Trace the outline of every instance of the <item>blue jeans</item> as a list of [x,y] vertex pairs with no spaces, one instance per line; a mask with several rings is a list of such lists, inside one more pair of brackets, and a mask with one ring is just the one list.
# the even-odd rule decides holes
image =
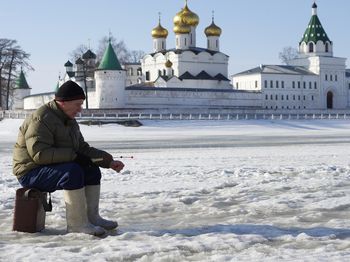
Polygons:
[[98,166],[94,165],[90,167],[82,167],[76,163],[72,162],[67,162],[69,163],[56,164],[37,167],[18,179],[20,183],[23,187],[31,188],[35,188],[41,191],[46,192],[53,192],[56,190],[62,190],[60,189],[70,190],[79,189],[87,185],[99,185],[101,178],[101,174],[100,170]]

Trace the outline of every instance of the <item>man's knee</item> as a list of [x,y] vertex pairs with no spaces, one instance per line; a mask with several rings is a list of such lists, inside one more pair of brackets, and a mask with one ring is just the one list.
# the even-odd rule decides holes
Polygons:
[[96,165],[95,165],[83,171],[85,171],[85,185],[99,185],[100,183],[101,177],[101,173],[100,168]]
[[70,163],[66,164],[66,170],[59,184],[64,189],[72,190],[77,189],[84,187],[85,183],[85,179],[84,170],[76,163]]

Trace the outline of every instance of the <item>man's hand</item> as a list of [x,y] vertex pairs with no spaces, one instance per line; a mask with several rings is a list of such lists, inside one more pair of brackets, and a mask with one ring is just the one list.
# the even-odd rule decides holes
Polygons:
[[112,160],[110,164],[110,168],[114,170],[119,173],[124,167],[124,164],[120,161],[116,160]]
[[82,167],[91,167],[93,164],[92,160],[87,156],[78,152],[76,153],[77,155],[75,159],[74,158],[74,162],[75,162],[81,166]]

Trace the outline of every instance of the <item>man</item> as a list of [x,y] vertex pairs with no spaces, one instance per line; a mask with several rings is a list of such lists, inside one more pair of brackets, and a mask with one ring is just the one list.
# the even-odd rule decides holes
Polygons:
[[50,192],[63,189],[66,208],[67,232],[80,232],[95,235],[102,235],[107,230],[116,228],[118,225],[116,221],[111,221],[101,218],[99,214],[100,183],[101,175],[99,167],[110,168],[120,173],[124,166],[121,161],[117,161],[108,153],[89,146],[84,140],[75,117],[81,111],[85,96],[83,89],[73,81],[68,81],[61,86],[56,93],[54,100],[42,106],[26,119],[20,128],[17,142],[14,147],[13,162],[13,170],[21,185],[28,188],[35,188],[41,191]]

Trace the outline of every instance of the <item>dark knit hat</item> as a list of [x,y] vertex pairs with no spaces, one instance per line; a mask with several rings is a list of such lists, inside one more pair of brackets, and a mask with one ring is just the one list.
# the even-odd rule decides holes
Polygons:
[[85,94],[82,88],[76,83],[70,80],[61,85],[55,94],[55,100],[58,101],[69,101],[81,99],[86,99]]

